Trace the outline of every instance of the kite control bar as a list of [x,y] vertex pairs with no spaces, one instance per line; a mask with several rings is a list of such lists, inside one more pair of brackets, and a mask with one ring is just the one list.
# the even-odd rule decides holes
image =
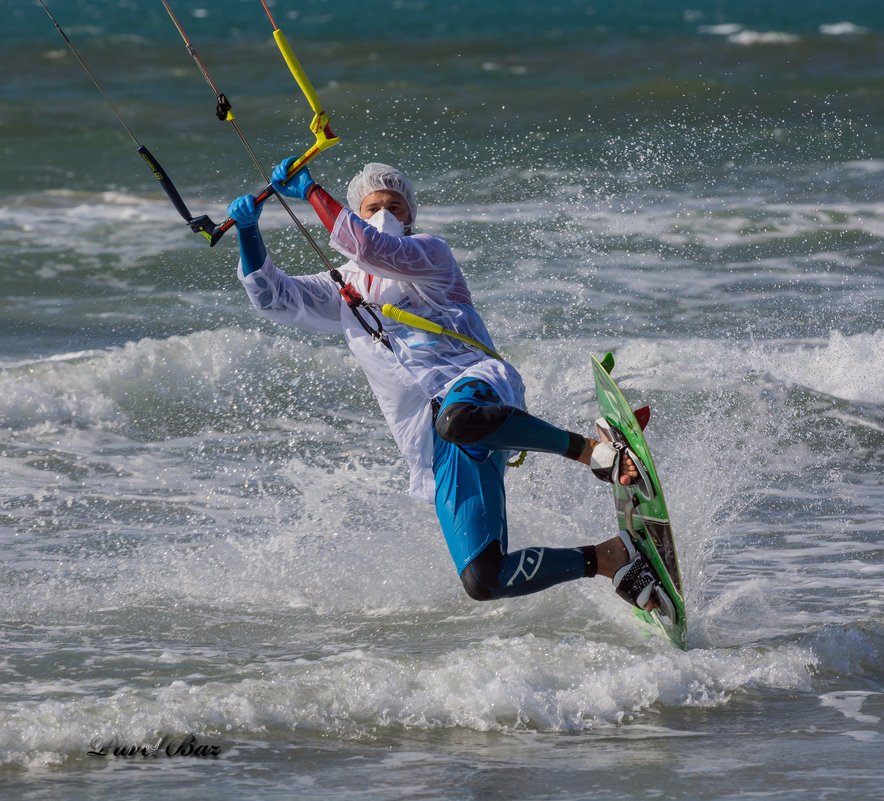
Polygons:
[[[69,47],[74,56],[105,100],[135,145],[139,154],[151,170],[176,210],[194,232],[203,235],[209,240],[210,246],[214,246],[228,229],[234,225],[234,221],[228,218],[219,226],[207,215],[193,216],[171,179],[155,157],[137,138],[43,0],[38,1]],[[316,155],[339,141],[331,129],[328,117],[323,110],[315,90],[283,34],[276,25],[265,0],[261,1],[274,28],[274,39],[292,74],[315,113],[309,127],[315,138],[314,144],[297,160],[291,165],[287,174],[288,181]],[[220,119],[232,121],[250,153],[251,149],[238,129],[226,97],[218,91],[167,2],[163,0],[165,6],[208,82],[216,92],[218,103],[217,113]],[[256,206],[275,194],[272,184],[268,183],[255,198]]]
[[[314,116],[309,127],[315,138],[314,144],[298,159],[288,169],[286,177],[288,181],[315,156],[323,150],[337,143],[339,139],[331,130],[329,118],[324,111],[314,88],[283,33],[276,24],[265,0],[261,1],[274,29],[273,36],[279,50],[289,69],[314,112]],[[190,226],[196,232],[203,233],[210,230],[209,239],[210,245],[214,246],[224,233],[234,225],[234,221],[229,218],[219,225],[215,225],[208,217],[204,216],[191,221]],[[275,194],[272,184],[267,184],[263,190],[255,196],[255,206],[259,205]]]
[[[218,226],[206,214],[188,221],[193,232],[208,234],[210,246],[214,246],[229,229],[234,226],[235,222],[232,218],[228,218]],[[287,173],[287,180],[291,178],[316,155],[322,150],[336,143],[338,138],[330,139],[324,136],[324,132],[329,130],[327,126],[323,130],[323,135],[317,134],[317,141],[308,151],[292,164]],[[254,196],[255,206],[259,205],[275,194],[275,190],[271,184],[267,184],[261,192]]]

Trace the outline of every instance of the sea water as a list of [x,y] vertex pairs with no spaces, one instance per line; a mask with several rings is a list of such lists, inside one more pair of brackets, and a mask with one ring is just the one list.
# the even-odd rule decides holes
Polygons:
[[[646,634],[605,580],[573,582],[530,597],[477,605],[463,594],[431,508],[408,498],[406,470],[361,374],[339,340],[262,322],[237,282],[234,233],[212,249],[181,222],[119,123],[38,4],[4,1],[0,114],[0,610],[0,794],[7,798],[604,799],[881,799],[884,780],[883,442],[884,438],[884,137],[884,9],[879,2],[514,2],[274,2],[272,11],[314,83],[340,142],[314,160],[313,175],[337,197],[364,161],[394,162],[415,179],[421,229],[449,240],[497,346],[524,374],[531,411],[567,428],[590,432],[597,413],[588,357],[615,352],[615,376],[630,403],[652,407],[648,436],[669,504],[686,589],[688,652]],[[49,6],[140,142],[162,162],[193,212],[223,219],[228,201],[264,185],[159,3],[70,1]],[[265,166],[309,147],[311,111],[276,50],[261,3],[231,1],[172,5]],[[571,462],[537,453],[507,477],[511,545],[575,546],[611,537],[615,524],[610,492]],[[323,269],[289,219],[271,200],[261,221],[278,264],[294,274]],[[323,248],[328,240],[308,206],[293,204]]]

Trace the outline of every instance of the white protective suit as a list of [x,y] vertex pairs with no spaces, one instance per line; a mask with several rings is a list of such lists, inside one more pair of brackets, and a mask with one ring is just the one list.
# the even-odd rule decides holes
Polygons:
[[[410,468],[410,495],[432,504],[435,493],[431,399],[442,397],[458,379],[468,376],[484,380],[496,390],[504,404],[525,409],[524,386],[516,368],[456,339],[417,330],[380,315],[393,350],[373,341],[354,316],[328,272],[292,278],[276,267],[268,255],[261,268],[245,277],[240,262],[239,275],[255,308],[267,318],[295,327],[341,334],[365,373],[396,442]],[[381,233],[345,207],[336,217],[329,244],[350,260],[339,269],[345,281],[350,281],[369,304],[391,304],[473,338],[493,349],[492,339],[474,307],[463,275],[445,240],[425,234],[399,237]]]

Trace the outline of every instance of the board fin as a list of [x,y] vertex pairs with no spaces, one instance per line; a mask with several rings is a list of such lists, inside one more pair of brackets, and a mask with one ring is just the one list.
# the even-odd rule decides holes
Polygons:
[[615,362],[612,352],[608,352],[600,362],[601,365],[609,375],[613,369]]
[[645,429],[650,419],[651,413],[649,406],[645,406],[638,409],[634,410],[634,415],[642,430]]

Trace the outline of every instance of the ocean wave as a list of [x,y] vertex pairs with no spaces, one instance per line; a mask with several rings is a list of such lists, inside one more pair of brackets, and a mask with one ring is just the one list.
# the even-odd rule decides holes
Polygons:
[[800,347],[792,351],[787,358],[761,358],[760,364],[765,366],[777,379],[810,389],[815,392],[857,403],[878,405],[884,403],[884,328],[877,331],[846,336],[837,331],[831,333],[827,342]]
[[[96,427],[140,437],[184,436],[246,413],[249,398],[255,404],[260,399],[265,414],[292,401],[292,386],[297,383],[319,380],[315,371],[322,370],[322,382],[332,381],[336,371],[342,383],[348,382],[353,364],[334,359],[335,347],[318,352],[305,342],[287,338],[268,337],[259,332],[228,328],[160,339],[147,338],[106,349],[59,354],[37,360],[15,360],[0,370],[0,424],[12,430],[25,430],[31,427]],[[315,394],[305,393],[305,402]]]
[[743,30],[727,37],[730,43],[745,46],[784,44],[788,45],[797,43],[801,38],[797,35],[784,32],[770,31],[763,32],[747,30]]
[[[87,752],[96,738],[131,743],[151,742],[174,733],[195,732],[203,740],[284,738],[294,733],[334,737],[338,740],[373,740],[385,732],[463,729],[479,732],[593,732],[628,735],[631,726],[644,735],[652,708],[722,708],[736,694],[752,694],[772,689],[806,692],[812,685],[811,673],[818,660],[811,650],[792,646],[678,653],[671,649],[595,643],[577,636],[555,642],[528,634],[514,637],[490,637],[446,652],[400,655],[365,646],[319,657],[264,662],[261,674],[233,680],[178,679],[158,682],[155,687],[135,686],[52,700],[11,702],[0,712],[0,765],[27,767],[88,760]],[[155,653],[152,660],[164,671],[188,669],[185,655]],[[682,736],[684,732],[659,730],[660,736]]]
[[830,36],[850,36],[867,34],[871,31],[867,28],[860,26],[848,21],[829,24],[823,24],[819,26],[820,33]]
[[[35,698],[7,702],[0,713],[0,765],[6,768],[35,768],[88,761],[94,742],[141,744],[193,733],[198,740],[228,747],[229,741],[255,743],[316,736],[340,741],[372,741],[402,732],[460,730],[516,735],[527,732],[579,733],[604,737],[684,737],[693,732],[659,723],[669,709],[721,709],[747,699],[759,703],[774,690],[812,699],[846,718],[856,738],[874,736],[879,719],[872,713],[875,685],[844,687],[834,672],[871,666],[877,672],[881,646],[880,634],[861,624],[818,633],[803,643],[784,642],[679,652],[658,640],[643,644],[633,635],[616,645],[574,635],[558,639],[530,634],[482,636],[465,645],[437,649],[431,640],[420,653],[401,653],[366,643],[330,653],[262,659],[259,672],[237,664],[235,678],[201,676],[202,661],[212,659],[212,674],[223,673],[227,663],[222,652],[144,650],[136,654],[148,679],[84,692],[30,680],[26,694]],[[39,700],[47,691],[55,697]]]
[[793,44],[799,41],[800,37],[796,34],[786,32],[770,31],[755,31],[744,28],[741,24],[733,23],[723,23],[719,24],[699,26],[698,33],[726,37],[730,43],[745,46],[772,44]]
[[884,328],[873,332],[846,335],[838,331],[831,331],[828,336],[812,342],[764,342],[735,344],[724,340],[625,342],[617,350],[618,363],[628,372],[623,381],[623,387],[640,386],[644,393],[652,389],[676,390],[687,385],[702,389],[731,389],[746,385],[747,377],[766,374],[783,385],[804,387],[819,394],[860,404],[880,405],[884,396]]

